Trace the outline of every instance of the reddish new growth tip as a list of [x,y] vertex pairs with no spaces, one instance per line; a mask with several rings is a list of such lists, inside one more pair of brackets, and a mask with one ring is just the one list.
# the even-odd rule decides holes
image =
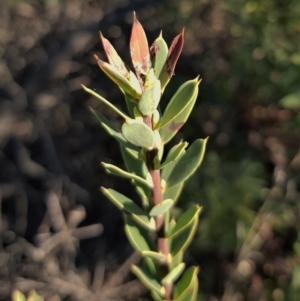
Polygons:
[[172,76],[174,73],[175,67],[177,63],[179,57],[182,51],[184,42],[184,28],[181,33],[174,38],[174,40],[173,40],[168,53],[167,64],[167,70],[169,77],[173,77]]
[[148,43],[146,35],[144,30],[142,26],[136,17],[136,15],[134,12],[133,19],[133,24],[130,41],[130,49],[133,66],[135,70],[138,77],[142,74],[147,74],[150,68],[150,56]]
[[121,74],[127,78],[129,74],[127,69],[126,68],[124,63],[118,54],[115,49],[109,41],[105,38],[104,37],[100,31],[100,38],[102,42],[104,51],[105,51],[107,58],[111,66],[112,66]]

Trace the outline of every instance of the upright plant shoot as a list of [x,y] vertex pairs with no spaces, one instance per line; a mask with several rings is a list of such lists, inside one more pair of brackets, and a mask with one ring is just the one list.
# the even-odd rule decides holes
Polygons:
[[117,128],[99,112],[91,109],[107,133],[116,139],[120,146],[127,171],[111,164],[102,163],[107,173],[125,178],[130,180],[140,197],[142,206],[138,205],[124,195],[114,190],[101,187],[102,193],[116,205],[124,213],[125,231],[132,246],[142,257],[142,266],[132,265],[132,271],[150,291],[153,300],[158,301],[166,300],[187,301],[196,301],[198,289],[197,267],[193,266],[186,269],[183,260],[183,255],[190,243],[197,228],[199,215],[201,208],[197,205],[193,205],[176,220],[171,215],[171,210],[178,198],[185,182],[196,170],[200,165],[204,155],[207,139],[197,139],[188,147],[188,142],[182,141],[175,145],[164,156],[164,145],[172,139],[187,120],[193,108],[197,98],[200,81],[198,77],[181,85],[169,102],[164,112],[161,114],[158,107],[164,89],[173,75],[176,64],[182,50],[184,41],[184,31],[177,35],[169,48],[160,33],[150,48],[143,28],[134,13],[133,25],[130,42],[130,51],[134,72],[126,68],[124,63],[108,40],[100,33],[100,38],[109,63],[95,57],[101,70],[114,82],[124,95],[128,110],[127,114],[117,108],[107,100],[87,87],[83,87],[86,91],[111,108],[123,121],[121,128]]

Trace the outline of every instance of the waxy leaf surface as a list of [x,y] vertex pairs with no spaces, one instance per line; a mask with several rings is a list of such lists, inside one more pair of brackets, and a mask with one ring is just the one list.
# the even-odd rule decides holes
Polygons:
[[166,168],[168,171],[167,178],[165,178],[166,174],[163,169],[162,177],[166,182],[166,187],[172,187],[182,182],[187,180],[196,170],[200,165],[203,159],[205,151],[207,139],[196,139],[183,155],[181,155],[179,159],[174,162],[172,169],[168,169],[168,165]]
[[153,184],[152,186],[149,182],[142,178],[136,175],[129,172],[125,171],[118,167],[114,165],[102,162],[103,163],[101,163],[107,172],[107,173],[121,177],[132,180],[134,180],[134,181],[147,186],[150,188],[152,188]]
[[162,215],[169,211],[173,204],[174,203],[172,199],[167,199],[156,205],[150,210],[149,215],[149,216],[156,217],[160,215]]
[[176,286],[174,294],[174,300],[179,301],[195,301],[197,297],[198,285],[198,280],[197,276],[198,272],[198,268],[196,267],[191,267],[184,271],[184,272],[181,278]]
[[168,47],[165,41],[162,36],[162,31],[159,36],[154,42],[150,48],[150,53],[152,64],[156,78],[160,78],[160,74],[163,68],[166,63],[168,54]]
[[149,148],[153,147],[155,141],[154,132],[145,124],[135,120],[133,120],[128,123],[126,122],[122,125],[122,129],[121,130],[124,137],[131,143],[137,146],[142,147],[149,149]]
[[155,230],[155,223],[150,221],[148,217],[142,209],[130,199],[125,196],[122,194],[112,189],[107,189],[101,186],[101,190],[104,195],[111,200],[114,205],[125,213],[130,214],[132,218],[133,219],[140,225],[148,230]]
[[171,123],[164,127],[159,130],[161,137],[162,142],[165,144],[171,140],[182,127],[186,122],[196,102],[197,96],[196,94],[195,96],[180,114],[179,114],[173,119]]
[[152,291],[152,290],[163,296],[165,292],[164,288],[159,284],[157,280],[153,279],[153,277],[142,270],[142,269],[135,265],[132,265],[131,271],[136,275],[145,287]]
[[184,213],[180,217],[176,224],[169,237],[171,244],[170,252],[173,257],[179,253],[185,251],[190,243],[194,235],[197,228],[199,216],[201,209],[198,205],[193,205]]
[[141,227],[139,223],[138,223],[129,215],[124,215],[125,223],[125,232],[128,239],[135,250],[140,253],[143,251],[151,251],[155,249],[155,246],[152,240],[149,238],[148,233],[145,229]]
[[197,97],[198,93],[198,88],[199,82],[197,77],[196,79],[188,81],[181,86],[179,88],[170,101],[165,110],[161,120],[158,125],[159,128],[162,128],[166,126],[172,122],[177,116],[181,114],[190,103],[193,102],[194,98]]
[[154,84],[147,88],[145,90],[141,97],[141,98],[138,103],[138,107],[141,113],[145,116],[149,116],[153,114],[157,107],[160,100],[161,94],[160,80],[156,80]]
[[106,75],[116,84],[123,90],[130,95],[135,98],[139,99],[141,96],[141,92],[135,89],[132,85],[129,80],[120,73],[112,66],[96,57],[99,66]]
[[180,263],[174,268],[162,279],[161,283],[164,285],[168,284],[175,283],[178,278],[179,278],[183,271],[185,267],[185,263],[181,262],[183,263]]
[[96,117],[99,120],[100,124],[108,134],[117,140],[122,146],[126,147],[133,157],[139,158],[138,157],[139,148],[126,140],[118,128],[111,122],[99,112],[91,108],[90,109],[91,111]]
[[172,162],[173,162],[179,158],[180,156],[184,151],[188,145],[188,143],[186,142],[181,142],[171,148],[163,164],[161,164],[160,169],[164,168],[166,166]]

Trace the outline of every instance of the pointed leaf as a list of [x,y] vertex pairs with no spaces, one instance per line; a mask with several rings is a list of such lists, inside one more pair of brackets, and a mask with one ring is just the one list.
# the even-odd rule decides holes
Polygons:
[[136,175],[129,172],[127,172],[114,165],[101,162],[102,165],[108,173],[114,175],[119,176],[124,178],[129,179],[147,186],[150,188],[154,187],[153,186],[153,184],[148,182],[148,181]]
[[195,95],[195,96],[180,114],[175,118],[173,120],[169,125],[164,127],[159,130],[161,137],[162,142],[165,144],[171,140],[186,122],[195,104],[197,99],[197,95]]
[[178,159],[180,156],[184,151],[188,145],[188,143],[186,142],[180,142],[180,143],[172,147],[169,152],[164,162],[160,167],[161,170],[163,168],[172,162]]
[[176,203],[180,195],[184,185],[183,181],[182,183],[179,184],[169,188],[168,187],[164,190],[163,194],[163,198],[166,199],[172,199],[174,201],[174,205]]
[[130,122],[125,122],[123,125],[121,130],[124,137],[131,143],[137,146],[142,147],[149,149],[150,148],[154,146],[155,140],[154,132],[145,124],[135,120],[131,120]]
[[196,267],[189,267],[183,274],[176,287],[175,286],[174,295],[174,300],[179,301],[195,301],[197,296],[198,286],[198,278],[197,280],[198,268]]
[[194,205],[188,209],[179,219],[176,225],[172,231],[169,238],[171,243],[170,251],[173,257],[179,253],[185,251],[190,243],[194,235],[197,228],[198,223],[198,219],[201,209],[198,205]]
[[154,42],[150,48],[150,54],[152,62],[152,66],[154,69],[155,76],[158,78],[160,77],[160,74],[163,68],[166,63],[168,54],[168,47],[165,41],[162,36],[162,32],[161,31],[159,36]]
[[24,294],[17,290],[14,290],[12,294],[12,301],[26,301],[26,298]]
[[161,272],[160,265],[157,261],[152,258],[148,257],[143,257],[142,260],[142,269],[154,279],[155,279],[160,282],[161,278]]
[[[148,170],[144,162],[131,154],[130,150],[126,148],[121,145],[121,150],[123,159],[125,163],[127,170],[131,173],[133,173],[143,178],[147,178]],[[148,195],[150,195],[150,190],[148,186],[138,182],[136,184],[135,182],[137,192],[140,195],[143,207],[146,211],[148,211],[150,206],[149,201]]]
[[166,188],[172,187],[182,182],[187,180],[196,170],[200,165],[203,159],[207,142],[207,138],[205,139],[199,139],[195,140],[192,144],[187,150],[178,160],[173,163],[175,163],[172,167],[167,178],[164,178],[164,174],[162,174],[163,178],[166,182]]
[[163,297],[155,291],[153,290],[149,292],[151,293],[150,294],[154,301],[163,301]]
[[40,296],[37,292],[33,290],[34,291],[30,291],[27,298],[27,301],[42,301],[44,300],[42,296]]
[[142,95],[142,96],[138,103],[138,107],[141,113],[145,116],[149,116],[153,114],[157,107],[159,103],[161,95],[161,87],[160,82],[159,80],[155,80],[154,84],[147,88],[146,89]]
[[146,229],[151,231],[155,230],[155,222],[150,220],[143,210],[136,204],[133,201],[122,194],[112,189],[107,189],[101,186],[101,190],[104,195],[118,208],[126,213],[131,215],[132,219],[133,219],[140,225]]
[[165,292],[165,289],[154,279],[140,268],[138,266],[134,265],[133,264],[131,270],[142,283],[145,287],[152,291],[152,290],[158,293],[159,295],[164,296]]
[[152,251],[142,251],[141,254],[144,257],[149,257],[156,261],[161,262],[165,260],[165,256],[164,254]]
[[171,269],[171,270],[175,268],[176,266],[182,262],[183,258],[183,256],[184,252],[178,252],[176,256],[172,257],[171,263],[169,265],[169,269]]
[[182,50],[184,42],[184,29],[180,34],[175,37],[169,49],[167,59],[165,64],[160,73],[160,77],[159,78],[161,82],[161,86],[162,92],[169,81],[172,76],[173,76],[175,67]]
[[178,278],[179,278],[183,271],[185,267],[185,263],[181,262],[183,263],[180,263],[174,268],[162,279],[161,283],[164,285],[171,284],[175,283]]
[[143,28],[139,21],[137,20],[135,12],[133,18],[133,24],[130,41],[130,49],[132,61],[135,71],[139,78],[141,73],[142,74],[146,75],[148,72],[150,68],[150,56],[147,38]]
[[143,251],[150,251],[155,249],[155,245],[154,244],[151,240],[148,235],[148,232],[138,224],[137,223],[132,217],[128,215],[124,215],[125,223],[125,231],[126,235],[132,246],[136,251],[140,253]]
[[161,120],[156,128],[162,128],[166,126],[172,122],[177,116],[181,114],[190,103],[193,102],[194,98],[197,97],[198,93],[198,87],[200,82],[197,77],[196,79],[187,81],[182,85],[181,86],[174,95],[166,108]]
[[120,110],[113,105],[107,100],[103,97],[92,90],[88,88],[83,85],[82,84],[83,89],[87,92],[95,97],[103,103],[109,107],[114,111],[126,121],[126,120],[130,119],[129,117]]
[[[129,80],[133,88],[137,91],[142,94],[142,89],[140,85],[140,83],[138,79],[135,74],[131,71],[130,70],[129,76]],[[134,101],[136,103],[139,101],[136,99],[131,100]]]
[[177,63],[179,57],[182,51],[184,42],[184,28],[181,33],[174,38],[174,40],[173,40],[168,53],[167,64],[167,68],[169,77],[172,77],[174,73],[175,67]]
[[105,38],[104,37],[100,31],[100,38],[102,42],[104,51],[105,51],[107,58],[110,64],[111,65],[121,74],[125,77],[127,78],[129,74],[127,69],[126,68],[124,63],[118,54],[115,49],[109,41]]
[[165,214],[168,210],[169,211],[173,204],[174,203],[172,199],[167,199],[156,205],[150,210],[149,215],[150,216],[157,217],[157,216]]
[[135,98],[139,99],[141,95],[140,91],[135,89],[132,85],[129,80],[120,73],[112,66],[109,64],[101,60],[96,56],[97,61],[99,66],[102,70],[110,79],[127,93],[134,97]]
[[138,158],[139,148],[126,140],[118,128],[106,118],[99,112],[91,108],[90,109],[91,111],[96,117],[99,120],[100,124],[108,134],[117,140],[122,146],[126,147],[133,157]]
[[123,91],[124,92],[124,96],[126,103],[128,111],[130,115],[130,117],[134,118],[134,109],[136,106],[135,99],[136,101],[136,99],[132,97],[132,96],[127,93]]

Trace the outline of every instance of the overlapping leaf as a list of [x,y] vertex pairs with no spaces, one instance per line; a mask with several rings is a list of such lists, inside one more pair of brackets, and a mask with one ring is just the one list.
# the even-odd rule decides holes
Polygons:
[[149,149],[149,148],[153,147],[155,141],[154,132],[145,124],[136,120],[131,120],[130,122],[126,122],[122,125],[122,129],[121,130],[124,137],[131,143],[137,146],[142,147]]
[[174,125],[172,125],[172,121],[185,110],[186,106],[187,108],[192,101],[197,97],[198,93],[198,87],[200,82],[197,77],[196,79],[187,81],[182,85],[179,88],[170,101],[165,110],[161,120],[158,125],[159,128],[162,128],[169,125],[169,126],[174,127]]
[[196,170],[200,165],[202,161],[204,156],[207,139],[196,139],[192,144],[185,153],[181,155],[179,159],[175,161],[171,168],[166,167],[162,174],[163,179],[166,181],[166,186],[167,188],[175,186],[188,179]]
[[140,253],[143,251],[151,251],[155,250],[155,246],[153,242],[149,237],[147,231],[143,228],[129,215],[124,215],[125,223],[125,232],[131,244],[136,251]]
[[192,239],[197,228],[199,216],[201,209],[198,205],[193,205],[184,213],[180,217],[172,231],[169,238],[171,245],[170,251],[172,256],[176,256],[180,252],[182,252],[186,250]]
[[159,295],[164,296],[165,292],[164,288],[159,284],[159,282],[152,277],[136,265],[132,265],[132,269],[131,267],[132,272],[136,275],[146,288],[147,288],[151,291],[154,291],[159,294]]
[[155,230],[155,224],[154,220],[149,220],[149,219],[145,212],[136,204],[133,201],[122,194],[112,189],[107,189],[101,186],[101,190],[104,195],[118,208],[126,213],[131,215],[132,219],[134,219],[138,224],[147,229],[152,231]]
[[96,117],[100,123],[100,124],[108,134],[117,140],[122,146],[126,147],[133,157],[138,158],[139,148],[126,140],[118,128],[111,122],[106,118],[99,112],[91,108],[90,109],[91,111]]
[[132,29],[130,41],[130,50],[132,62],[135,70],[138,77],[142,74],[146,75],[148,72],[150,68],[150,56],[148,43],[146,35],[142,26],[136,17],[136,15],[134,12],[134,16]]
[[105,51],[107,57],[110,64],[121,74],[126,78],[127,78],[129,74],[127,69],[126,68],[124,63],[118,54],[115,49],[109,41],[105,38],[104,37],[100,31],[100,38],[102,42],[104,51]]
[[177,301],[195,301],[197,297],[198,285],[198,278],[197,280],[198,268],[196,267],[189,267],[183,274],[181,278],[176,286],[174,294],[174,300]]
[[160,74],[162,70],[166,63],[168,55],[168,47],[165,41],[162,36],[162,32],[161,31],[159,36],[154,42],[150,48],[150,54],[152,62],[152,66],[154,69],[154,71],[156,78],[160,78]]

